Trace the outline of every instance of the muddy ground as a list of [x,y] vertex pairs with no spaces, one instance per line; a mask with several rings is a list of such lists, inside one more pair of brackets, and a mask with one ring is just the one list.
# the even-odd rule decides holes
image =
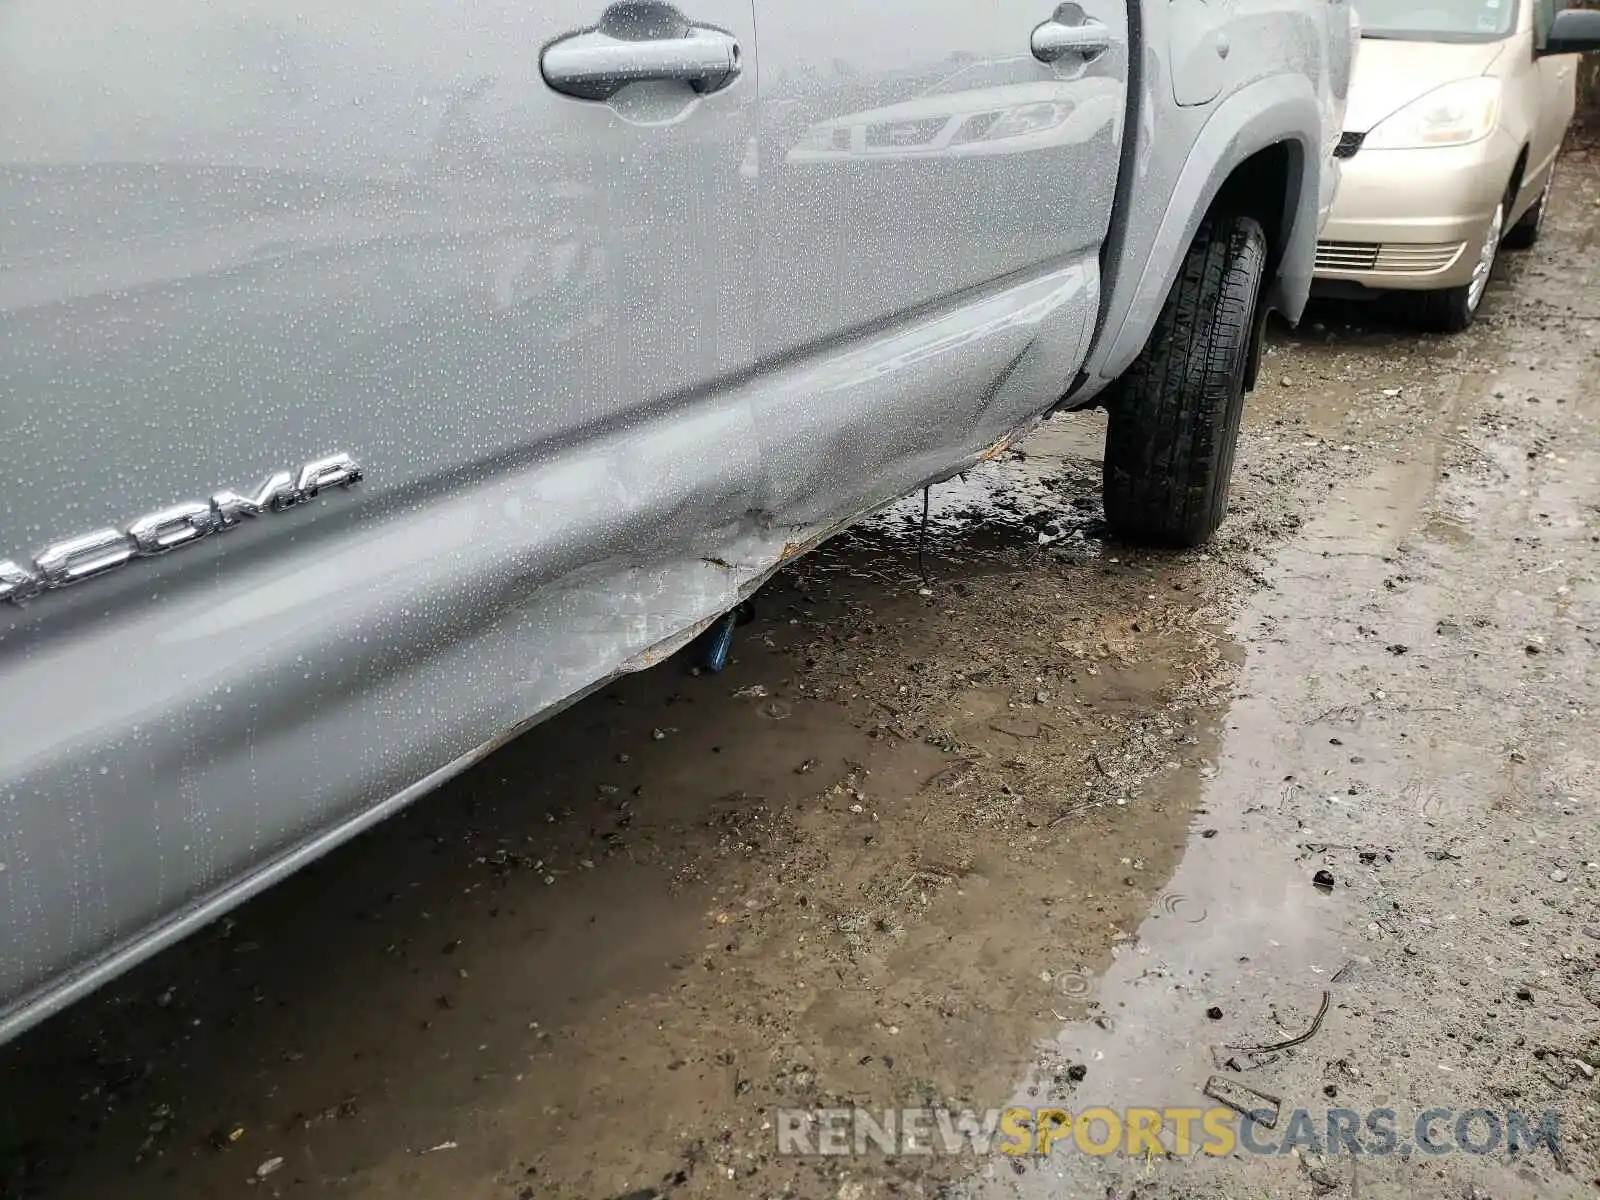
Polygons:
[[[914,499],[800,562],[766,588],[723,676],[694,676],[686,658],[621,681],[521,739],[443,791],[0,1053],[0,1194],[22,1197],[308,1197],[586,1200],[754,1197],[1569,1197],[1600,1189],[1600,787],[1600,649],[1600,156],[1569,156],[1542,246],[1504,259],[1479,326],[1459,338],[1420,338],[1371,310],[1320,307],[1275,339],[1248,411],[1232,516],[1207,553],[1153,554],[1105,543],[1097,533],[1099,416],[1055,420],[1010,458],[936,489],[919,571]],[[1404,1148],[1361,1158],[1301,1140],[1275,1154],[1092,1156],[779,1155],[779,1108],[1198,1105],[1213,1074],[1310,1110],[1394,1108]],[[1557,1113],[1558,1140],[1435,1156],[1409,1146],[1409,1115],[1431,1108]]]

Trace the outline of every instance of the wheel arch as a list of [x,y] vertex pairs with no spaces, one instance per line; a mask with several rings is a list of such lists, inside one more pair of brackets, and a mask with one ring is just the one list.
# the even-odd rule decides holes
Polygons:
[[1518,201],[1526,182],[1526,173],[1530,156],[1530,144],[1525,140],[1519,151],[1506,192],[1506,211],[1505,218],[1507,230],[1519,218],[1528,206],[1518,207]]
[[1219,105],[1198,132],[1171,189],[1170,197],[1143,259],[1130,261],[1131,236],[1108,288],[1108,313],[1086,372],[1098,385],[1120,376],[1141,352],[1202,219],[1223,203],[1260,220],[1269,237],[1269,282],[1263,293],[1260,316],[1274,310],[1297,322],[1303,310],[1312,275],[1323,183],[1322,112],[1310,81],[1299,75],[1277,75],[1240,89]]
[[[1261,149],[1233,168],[1210,205],[1210,210],[1220,214],[1249,216],[1259,222],[1267,238],[1266,280],[1276,282],[1280,266],[1288,250],[1304,183],[1304,148],[1300,142],[1288,138]],[[1254,320],[1245,377],[1245,389],[1253,389],[1256,384],[1267,316],[1276,307],[1268,289],[1264,289]]]

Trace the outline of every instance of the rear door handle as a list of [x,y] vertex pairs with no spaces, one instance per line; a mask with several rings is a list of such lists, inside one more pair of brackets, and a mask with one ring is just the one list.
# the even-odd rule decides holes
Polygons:
[[648,81],[684,82],[697,93],[708,94],[729,86],[741,73],[741,50],[736,38],[719,30],[688,26],[677,36],[637,40],[615,37],[601,29],[570,36],[547,47],[541,57],[541,70],[546,83],[555,90],[581,99],[605,101],[629,84]]
[[1088,62],[1111,47],[1110,29],[1102,23],[1086,16],[1077,4],[1063,4],[1052,19],[1036,27],[1032,34],[1030,47],[1033,54],[1041,62],[1054,63],[1066,57],[1075,55]]

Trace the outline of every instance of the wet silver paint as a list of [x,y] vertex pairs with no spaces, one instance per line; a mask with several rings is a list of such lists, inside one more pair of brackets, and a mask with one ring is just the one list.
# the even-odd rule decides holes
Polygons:
[[[1269,281],[1267,303],[1293,322],[1303,310],[1314,263],[1316,234],[1337,186],[1338,163],[1330,157],[1342,128],[1355,47],[1349,0],[1219,0],[1198,20],[1183,0],[1170,4],[1140,4],[1143,51],[1135,61],[1138,120],[1130,125],[1105,261],[1107,297],[1097,337],[1073,404],[1085,405],[1126,370],[1139,353],[1201,219],[1233,168],[1257,151],[1282,142],[1293,148],[1301,185],[1285,202],[1285,230],[1274,280]],[[1213,38],[1227,39],[1223,84],[1209,104],[1178,105],[1172,97],[1193,98],[1211,87],[1192,77],[1189,56],[1196,20]]]
[[[1218,8],[1236,46],[1216,104],[1179,109],[1168,81],[1164,7],[1091,0],[1084,15],[1108,27],[1108,51],[1044,64],[1028,54],[1033,31],[1057,11],[1033,0],[939,0],[905,13],[846,1],[682,0],[684,19],[738,40],[740,75],[709,95],[675,81],[633,83],[602,103],[557,94],[539,72],[546,47],[603,22],[596,0],[306,7],[268,0],[221,8],[191,0],[13,0],[0,15],[0,452],[7,480],[0,544],[24,551],[198,494],[267,460],[307,461],[337,445],[362,463],[361,486],[0,615],[0,1037],[11,1035],[395,808],[513,733],[618,673],[658,662],[794,554],[917,485],[967,466],[1052,407],[1083,368],[1093,390],[1142,344],[1192,229],[1229,170],[1255,148],[1285,139],[1305,147],[1302,188],[1314,213],[1335,99],[1325,0],[1263,0]],[[1277,302],[1298,312],[1297,249],[1316,235],[1296,220]]]

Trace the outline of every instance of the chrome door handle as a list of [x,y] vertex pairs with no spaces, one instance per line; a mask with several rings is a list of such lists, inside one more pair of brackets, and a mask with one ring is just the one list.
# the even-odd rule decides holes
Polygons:
[[541,56],[541,71],[548,86],[562,93],[586,100],[606,100],[631,83],[650,81],[682,82],[703,95],[729,86],[741,73],[741,50],[736,38],[718,30],[689,26],[681,36],[644,40],[617,38],[601,30],[574,35],[548,46]]
[[1041,62],[1054,63],[1069,55],[1076,55],[1088,62],[1110,48],[1111,40],[1109,28],[1103,24],[1090,18],[1083,18],[1080,23],[1068,24],[1058,19],[1047,21],[1034,29],[1031,39],[1031,52]]

